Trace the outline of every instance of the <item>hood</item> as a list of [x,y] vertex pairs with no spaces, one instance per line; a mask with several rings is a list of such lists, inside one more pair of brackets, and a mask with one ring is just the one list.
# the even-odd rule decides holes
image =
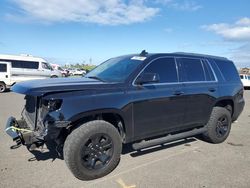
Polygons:
[[109,83],[98,81],[94,79],[91,79],[82,77],[80,78],[52,78],[48,79],[36,80],[26,81],[18,83],[11,87],[11,90],[17,93],[19,93],[27,95],[37,96],[41,96],[47,93],[57,92],[74,91],[78,91],[88,89],[98,89],[110,87],[116,83]]

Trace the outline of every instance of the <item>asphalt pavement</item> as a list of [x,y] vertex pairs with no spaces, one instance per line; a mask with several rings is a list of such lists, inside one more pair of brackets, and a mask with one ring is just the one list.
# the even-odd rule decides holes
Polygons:
[[246,104],[243,112],[237,122],[233,124],[230,135],[224,143],[215,145],[193,138],[172,143],[140,152],[130,151],[128,146],[125,148],[119,165],[112,173],[102,178],[91,181],[81,181],[77,179],[71,174],[63,160],[54,153],[50,153],[45,150],[41,153],[30,153],[24,146],[14,149],[10,147],[14,144],[4,131],[6,121],[9,116],[19,117],[24,104],[24,96],[9,92],[0,94],[0,187],[6,188],[7,187],[52,187],[64,188],[73,187],[90,188],[94,187],[109,188],[154,188],[183,187],[220,188],[224,187],[243,188],[250,188],[250,91],[245,91],[245,98]]

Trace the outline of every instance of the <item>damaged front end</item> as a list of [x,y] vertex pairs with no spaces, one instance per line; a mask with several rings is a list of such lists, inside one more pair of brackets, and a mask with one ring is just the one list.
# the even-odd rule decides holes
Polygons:
[[20,120],[16,120],[14,117],[10,117],[7,122],[5,132],[19,145],[23,144],[27,146],[31,150],[43,145],[46,141],[53,140],[59,143],[59,137],[61,133],[70,123],[69,121],[65,121],[64,117],[60,110],[62,103],[62,99],[43,99],[42,97],[38,97],[26,95],[25,97],[26,103],[24,108],[22,112],[22,117]]

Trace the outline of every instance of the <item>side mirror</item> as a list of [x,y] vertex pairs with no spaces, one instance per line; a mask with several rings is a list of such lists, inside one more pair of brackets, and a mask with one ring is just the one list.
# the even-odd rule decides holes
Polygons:
[[141,76],[140,75],[136,81],[136,84],[139,85],[141,85],[149,83],[155,83],[159,82],[160,78],[159,79],[159,74],[155,73],[143,73]]

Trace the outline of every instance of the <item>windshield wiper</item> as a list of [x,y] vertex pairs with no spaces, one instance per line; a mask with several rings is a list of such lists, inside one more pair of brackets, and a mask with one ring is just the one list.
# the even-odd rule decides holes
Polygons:
[[102,82],[104,82],[106,81],[96,76],[90,76],[85,78],[95,79],[98,80]]

